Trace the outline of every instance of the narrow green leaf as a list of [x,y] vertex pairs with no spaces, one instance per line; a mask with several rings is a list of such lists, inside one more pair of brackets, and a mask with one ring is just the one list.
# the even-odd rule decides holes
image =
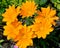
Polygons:
[[5,40],[1,39],[3,40],[0,40],[0,44],[1,43]]

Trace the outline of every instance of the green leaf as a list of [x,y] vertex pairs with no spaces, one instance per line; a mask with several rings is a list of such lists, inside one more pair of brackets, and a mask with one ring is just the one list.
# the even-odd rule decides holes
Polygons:
[[19,5],[23,4],[22,3],[22,0],[19,0]]
[[46,42],[41,38],[40,37],[39,42],[43,47],[44,48],[48,48],[46,46]]
[[0,48],[2,48],[2,45],[0,45]]
[[60,4],[57,4],[57,9],[60,9]]
[[22,2],[26,2],[26,0],[22,0]]
[[48,1],[46,0],[40,0],[39,3],[40,1],[40,5],[42,5],[46,3]]
[[2,18],[4,17],[0,16],[0,20],[2,20]]
[[59,18],[60,16],[60,11],[58,14]]
[[60,0],[57,0],[58,3],[60,3]]
[[31,25],[31,23],[32,25],[34,20],[30,17],[28,17],[27,19],[26,17],[26,22],[25,22],[27,26]]
[[0,17],[5,10],[5,8],[0,8]]
[[37,3],[35,4],[39,4],[39,0],[33,0]]
[[56,3],[58,1],[56,0],[51,0],[52,3]]
[[0,44],[1,43],[5,40],[1,39],[3,40],[0,40]]
[[1,5],[2,6],[4,7],[8,5],[7,4],[6,0],[2,0]]

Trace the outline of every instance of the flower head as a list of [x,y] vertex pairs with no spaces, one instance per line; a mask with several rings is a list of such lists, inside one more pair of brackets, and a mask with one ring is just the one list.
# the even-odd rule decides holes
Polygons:
[[18,22],[16,19],[15,21],[10,24],[9,24],[5,26],[4,27],[4,31],[3,35],[7,36],[8,41],[10,39],[14,39],[16,36],[17,35],[19,34],[19,30],[23,27],[22,26],[21,22]]
[[58,17],[54,14],[56,14],[56,10],[50,9],[49,5],[47,8],[42,8],[40,9],[42,10],[37,12],[38,16],[35,17],[35,21],[33,26],[32,24],[32,31],[36,32],[34,33],[39,37],[37,38],[43,37],[41,38],[46,38],[47,34],[48,34],[54,30],[55,29],[51,26],[56,24],[55,20],[58,20]]
[[22,3],[21,10],[20,16],[21,14],[23,18],[26,17],[28,17],[34,15],[35,12],[36,14],[37,4],[36,6],[34,1],[26,1],[26,3]]
[[30,46],[33,45],[32,39],[34,36],[33,37],[33,32],[31,32],[31,28],[26,26],[25,24],[22,29],[19,30],[19,33],[14,40],[16,42],[17,41],[16,45],[20,47],[21,48],[25,48],[30,45]]
[[20,8],[19,5],[16,9],[15,7],[14,4],[13,6],[9,6],[9,8],[5,10],[7,11],[1,15],[4,17],[3,20],[3,21],[7,22],[8,25],[10,23],[17,19],[17,17],[20,12]]

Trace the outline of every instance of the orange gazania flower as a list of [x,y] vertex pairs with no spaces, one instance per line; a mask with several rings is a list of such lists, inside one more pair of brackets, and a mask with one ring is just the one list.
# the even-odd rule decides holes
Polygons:
[[55,19],[56,20],[60,19],[56,16],[56,10],[52,9],[51,7],[51,10],[49,5],[47,8],[43,8],[42,6],[41,11],[38,11],[37,13],[38,15],[35,20],[36,22],[40,22],[38,20],[42,21],[42,18],[47,19],[51,24],[56,25]]
[[8,41],[10,39],[14,39],[16,36],[17,35],[19,34],[19,31],[22,27],[22,23],[17,21],[16,19],[14,22],[10,22],[12,23],[5,26],[4,27],[4,31],[3,35],[7,36]]
[[18,31],[20,32],[19,33],[14,40],[17,41],[16,45],[20,47],[18,48],[27,48],[27,46],[29,46],[33,45],[32,39],[33,37],[33,32],[31,32],[31,29],[25,25],[24,25],[22,29]]
[[43,37],[41,38],[46,38],[47,34],[48,34],[54,30],[55,29],[51,26],[56,24],[55,20],[58,20],[58,17],[54,14],[56,14],[56,10],[50,9],[49,5],[47,8],[42,8],[40,9],[42,10],[37,12],[38,16],[35,17],[35,21],[33,26],[32,24],[32,31],[36,32],[34,33],[39,37],[37,38]]
[[4,17],[3,20],[3,21],[7,22],[7,24],[11,23],[12,22],[16,19],[17,19],[17,17],[20,12],[20,8],[19,5],[16,9],[15,7],[13,4],[13,6],[9,6],[9,8],[5,10],[7,11],[1,15]]
[[26,17],[28,17],[34,15],[35,12],[36,14],[37,4],[36,6],[34,1],[26,1],[26,3],[22,3],[21,9],[21,13],[20,16],[21,14],[23,18]]
[[[43,37],[41,38],[46,38],[47,34],[48,34],[54,30],[54,28],[50,26],[52,26],[52,25],[47,23],[45,19],[45,23],[44,21],[41,23],[34,23],[34,25],[32,25],[32,31],[35,32],[36,37],[40,38]],[[43,24],[43,22],[44,22],[44,23]]]

